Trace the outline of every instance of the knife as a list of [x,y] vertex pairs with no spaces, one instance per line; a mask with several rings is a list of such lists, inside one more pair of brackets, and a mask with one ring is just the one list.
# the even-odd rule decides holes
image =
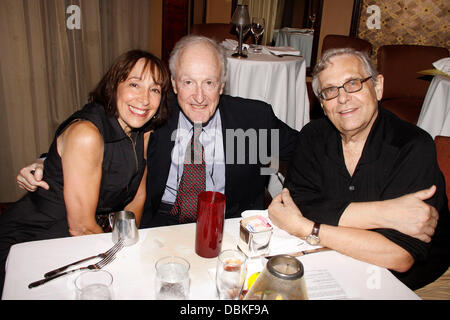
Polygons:
[[[305,250],[293,253],[288,253],[286,254],[295,257],[301,256],[313,253],[327,251],[333,250],[331,249],[326,247],[322,247],[320,248],[313,249],[307,250]],[[267,259],[269,259],[277,255],[271,255],[269,256],[263,256]]]

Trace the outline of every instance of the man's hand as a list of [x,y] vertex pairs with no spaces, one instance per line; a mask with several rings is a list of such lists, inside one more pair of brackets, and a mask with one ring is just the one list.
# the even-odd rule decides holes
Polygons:
[[42,181],[43,176],[44,160],[39,159],[34,163],[21,169],[16,179],[19,187],[25,190],[32,192],[36,191],[37,187],[41,187],[47,190],[49,189],[49,185],[44,181]]
[[269,216],[270,220],[278,227],[297,237],[304,238],[309,235],[313,227],[313,222],[304,217],[294,202],[287,188],[284,188],[281,193],[274,198],[268,208]]
[[387,225],[391,228],[403,233],[414,237],[425,242],[430,242],[438,222],[438,212],[434,207],[424,202],[426,200],[432,197],[436,191],[436,186],[432,185],[430,188],[421,190],[398,198],[384,201],[386,208],[385,214],[383,216]]

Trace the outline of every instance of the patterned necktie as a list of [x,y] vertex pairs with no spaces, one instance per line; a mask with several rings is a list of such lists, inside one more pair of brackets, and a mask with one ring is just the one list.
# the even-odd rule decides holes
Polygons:
[[195,222],[197,218],[197,207],[198,195],[206,189],[206,167],[204,159],[204,149],[199,140],[201,129],[194,126],[193,136],[186,149],[183,173],[180,182],[175,202],[170,214],[178,217],[179,222],[182,223]]

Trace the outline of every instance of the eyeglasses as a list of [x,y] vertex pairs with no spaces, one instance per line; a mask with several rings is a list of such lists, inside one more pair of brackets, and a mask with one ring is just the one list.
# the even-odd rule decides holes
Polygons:
[[346,82],[341,86],[335,86],[326,88],[322,90],[319,94],[320,97],[324,100],[330,100],[335,98],[339,95],[341,87],[342,88],[348,93],[354,93],[360,91],[363,87],[363,83],[372,78],[372,76],[362,79],[352,79]]

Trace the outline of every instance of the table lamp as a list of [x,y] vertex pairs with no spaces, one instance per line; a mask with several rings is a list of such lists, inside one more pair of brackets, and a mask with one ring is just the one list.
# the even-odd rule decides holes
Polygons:
[[237,26],[239,31],[239,35],[238,50],[237,52],[232,54],[233,57],[242,58],[247,58],[247,55],[243,53],[242,47],[243,41],[243,30],[245,26],[250,25],[250,18],[248,9],[248,5],[237,5],[237,6],[233,14],[231,21],[231,23]]

